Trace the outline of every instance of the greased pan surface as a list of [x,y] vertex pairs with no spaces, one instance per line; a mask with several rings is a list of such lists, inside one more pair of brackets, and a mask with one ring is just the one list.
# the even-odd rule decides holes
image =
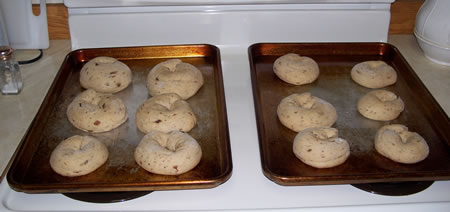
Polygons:
[[[263,43],[252,45],[249,49],[249,57],[260,148],[261,162],[265,176],[276,183],[283,185],[351,184],[382,182],[447,180],[450,179],[450,127],[448,117],[432,97],[398,50],[391,45],[383,43],[310,43],[306,44],[296,43]],[[303,163],[295,157],[292,148],[294,138],[296,133],[283,126],[278,119],[276,111],[281,99],[295,92],[299,93],[308,92],[331,103],[336,108],[338,115],[337,121],[332,127],[339,129],[339,136],[349,141],[351,154],[345,163],[336,167],[325,169],[316,169]],[[372,90],[361,86],[352,81],[350,74],[351,69],[355,64],[368,60],[382,60],[394,67],[398,75],[398,83],[384,88],[398,94],[405,102],[405,109],[397,119],[385,122],[369,120],[360,115],[356,107],[358,99],[363,95]],[[394,162],[378,154],[374,148],[374,137],[376,132],[381,126],[395,123],[404,124],[412,131],[416,131],[426,139],[430,148],[430,154],[424,161],[411,165],[406,165]],[[320,72],[319,80],[307,85],[295,86],[282,81],[273,72],[273,62],[279,57],[288,53],[295,53],[313,58],[319,64]]]
[[[8,174],[8,182],[13,189],[30,193],[57,192],[67,193],[76,192],[133,191],[210,188],[217,186],[225,182],[231,176],[232,166],[224,93],[219,50],[215,46],[207,45],[180,45],[178,46],[160,46],[117,48],[85,49],[74,51],[68,54],[59,71],[37,115],[23,140],[19,151]],[[144,134],[136,128],[135,119],[135,112],[139,105],[150,98],[146,86],[146,77],[151,68],[160,62],[174,58],[178,58],[195,66],[202,72],[205,83],[196,95],[187,100],[197,117],[197,125],[188,133],[198,141],[203,151],[203,155],[199,164],[193,170],[178,176],[168,176],[152,174],[139,167],[134,158],[134,151]],[[98,56],[108,56],[116,58],[128,65],[133,73],[133,80],[130,86],[117,94],[126,104],[129,119],[119,127],[111,131],[103,133],[88,133],[77,129],[71,125],[66,116],[67,105],[83,90],[79,82],[79,73],[82,66],[88,61]],[[49,164],[50,154],[59,142],[75,134],[96,136],[108,146],[110,155],[107,162],[97,170],[84,176],[70,178],[61,176],[53,172]]]

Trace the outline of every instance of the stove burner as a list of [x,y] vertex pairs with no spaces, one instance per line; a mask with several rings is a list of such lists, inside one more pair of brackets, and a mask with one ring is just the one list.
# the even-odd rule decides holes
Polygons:
[[152,192],[153,191],[131,191],[127,192],[97,192],[75,193],[63,193],[63,195],[73,199],[85,202],[96,203],[110,203],[121,202],[137,198],[148,194]]
[[389,196],[402,196],[414,194],[422,191],[426,189],[431,186],[434,182],[435,181],[418,181],[414,182],[400,182],[382,183],[378,183],[356,184],[350,184],[353,186],[359,189],[366,191],[370,193]]

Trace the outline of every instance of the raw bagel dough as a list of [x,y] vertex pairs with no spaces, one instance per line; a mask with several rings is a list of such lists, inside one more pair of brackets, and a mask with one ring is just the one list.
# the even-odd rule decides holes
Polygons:
[[429,148],[426,141],[418,133],[414,132],[410,132],[406,126],[399,124],[393,124],[384,126],[377,131],[375,138],[375,148],[377,152],[386,157],[396,162],[407,164],[417,163],[423,160],[428,156],[429,152]]
[[385,90],[374,90],[361,97],[358,103],[357,107],[360,114],[369,119],[381,121],[388,121],[396,119],[404,109],[404,104],[401,98],[392,92]]
[[185,63],[178,59],[172,59],[158,64],[153,68],[152,68],[147,77],[147,87],[149,92],[151,96],[154,96],[167,93],[175,93],[179,95],[182,99],[187,99],[196,94],[197,91],[201,88],[204,83],[204,80],[202,74],[199,69],[189,63]]
[[120,98],[112,94],[99,93],[91,89],[88,89],[78,95],[69,105],[66,113],[69,120],[75,127],[81,130],[89,132],[105,132],[113,129],[119,126],[126,121],[128,117],[125,105]]
[[88,174],[92,172],[98,168],[106,162],[109,154],[106,146],[101,142],[95,138],[90,136],[82,136],[76,135],[62,141],[53,151],[50,158],[50,164],[52,169],[57,173],[61,175],[71,177],[80,176]]
[[120,91],[128,87],[132,80],[132,73],[129,67],[125,64],[115,58],[102,56],[93,59],[86,63],[82,68],[80,72],[80,83],[83,88],[96,90],[97,92],[108,93],[115,93]]
[[134,154],[136,162],[144,169],[152,173],[166,175],[177,175],[182,174],[191,170],[200,162],[202,155],[202,151],[200,146],[197,141],[188,134],[178,131],[174,131],[167,133],[156,131],[151,131],[145,135],[137,147]]
[[308,92],[300,94],[296,93],[282,99],[277,109],[277,114],[280,121],[283,125],[294,131],[298,132],[302,130],[307,128],[318,127],[330,127],[336,122],[337,118],[337,113],[335,108],[329,103],[317,97],[313,96]]
[[301,85],[310,83],[314,81],[318,78],[319,74],[319,68],[317,63],[311,58],[303,56],[298,55],[293,53],[289,53],[280,57],[274,62],[273,69],[275,74],[282,80],[288,83],[296,85]]
[[318,168],[328,168],[336,166],[344,163],[350,154],[350,150],[348,142],[342,138],[338,138],[338,130],[334,128],[322,127],[316,128],[311,128],[300,131],[297,135],[294,140],[293,147],[293,151],[297,158],[306,164]]
[[178,95],[173,93],[163,94],[151,98],[138,107],[136,114],[136,124],[139,130],[145,133],[155,130],[163,132],[169,132],[175,130],[179,130],[184,132],[188,132],[196,125],[197,119],[188,102],[181,99]]
[[394,84],[397,80],[397,74],[395,70],[391,66],[387,64],[383,61],[367,61],[355,65],[351,71],[351,78],[357,83],[362,86],[369,88],[380,88],[388,86]]

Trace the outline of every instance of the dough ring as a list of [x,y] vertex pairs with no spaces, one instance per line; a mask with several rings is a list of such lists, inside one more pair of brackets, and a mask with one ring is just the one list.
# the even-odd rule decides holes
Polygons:
[[67,116],[70,122],[78,129],[89,132],[105,132],[113,129],[119,126],[126,121],[128,117],[125,105],[120,98],[112,94],[98,93],[92,89],[88,89],[78,95],[69,105],[67,111]]
[[82,136],[76,135],[62,141],[53,151],[50,158],[50,164],[52,169],[57,173],[63,176],[72,177],[85,175],[90,173],[94,171],[106,162],[108,158],[108,150],[106,146],[101,142],[95,138],[90,136]]
[[190,136],[189,134],[178,131],[174,131],[167,133],[156,131],[151,131],[144,136],[134,152],[135,159],[139,166],[152,173],[166,175],[177,175],[182,174],[191,170],[200,162],[202,155],[202,151],[200,146],[195,139]]
[[319,68],[317,63],[311,58],[303,56],[298,55],[293,53],[289,53],[280,57],[274,62],[273,69],[275,74],[282,80],[288,83],[296,85],[301,85],[310,83],[314,81],[318,78],[319,74]]
[[348,142],[342,138],[338,138],[338,130],[334,128],[322,127],[316,128],[311,128],[300,131],[297,135],[294,140],[293,147],[293,151],[296,157],[306,164],[318,168],[328,168],[336,166],[341,164],[346,161],[350,154],[350,150]]
[[398,124],[384,126],[377,131],[375,138],[375,148],[377,152],[386,157],[396,162],[407,164],[417,163],[423,160],[428,156],[429,152],[429,148],[426,141],[417,133],[408,131],[408,129],[405,125]]
[[129,67],[125,64],[115,58],[102,56],[103,57],[97,57],[91,60],[85,64],[82,68],[80,72],[80,83],[83,88],[96,90],[97,92],[108,93],[115,93],[120,91],[128,87],[132,80],[132,73]]
[[387,64],[383,61],[367,61],[355,65],[351,71],[351,78],[357,83],[362,86],[369,88],[380,88],[388,86],[394,84],[397,80],[397,74],[395,70],[391,66]]
[[369,119],[381,121],[388,121],[396,119],[404,109],[404,104],[401,98],[396,95],[392,92],[385,90],[374,90],[361,97],[358,103],[357,107],[360,114]]
[[277,109],[277,114],[280,121],[283,125],[294,131],[298,132],[302,130],[307,128],[318,127],[330,127],[336,122],[337,118],[337,113],[335,108],[329,103],[317,97],[313,96],[308,92],[300,94],[295,93],[289,96],[282,99]]
[[197,93],[204,83],[204,80],[202,74],[199,69],[189,63],[185,63],[178,59],[172,59],[158,64],[152,68],[147,77],[147,87],[149,92],[151,96],[154,96],[167,93],[174,93],[178,94],[181,98],[186,100]]
[[151,98],[138,107],[136,114],[136,124],[139,130],[145,133],[155,130],[163,132],[169,132],[175,130],[177,130],[185,132],[189,132],[196,124],[197,120],[195,115],[188,103],[180,98],[177,94],[171,93],[169,94],[162,94]]

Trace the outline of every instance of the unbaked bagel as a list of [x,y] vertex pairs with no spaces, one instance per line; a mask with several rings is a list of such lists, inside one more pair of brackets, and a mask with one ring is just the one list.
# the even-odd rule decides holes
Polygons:
[[168,94],[162,94],[151,98],[139,106],[136,113],[136,124],[139,130],[145,133],[155,130],[163,132],[169,132],[175,130],[186,132],[189,132],[196,124],[197,120],[195,115],[188,103],[176,94],[170,93]]
[[115,93],[120,91],[128,87],[132,80],[132,73],[129,67],[125,64],[115,58],[102,56],[101,57],[97,57],[87,62],[82,68],[80,72],[80,83],[83,88],[96,90],[97,92],[108,93]]
[[359,99],[357,106],[358,111],[365,117],[373,120],[384,121],[388,121],[396,119],[404,109],[404,104],[401,98],[394,93],[386,90],[375,90],[368,93]]
[[425,139],[415,132],[410,132],[406,126],[399,124],[393,124],[381,127],[377,132],[375,138],[375,148],[377,152],[386,157],[396,162],[407,164],[412,164],[417,163],[423,160],[428,156],[429,152],[429,148]]
[[199,89],[201,88],[204,83],[204,80],[202,74],[199,69],[189,63],[185,63],[178,59],[172,59],[158,64],[151,69],[147,77],[147,87],[149,92],[151,96],[154,96],[167,93],[175,93],[179,95],[182,99],[187,99],[196,94]]
[[78,129],[89,132],[105,132],[113,129],[119,126],[126,121],[128,117],[125,105],[120,98],[112,94],[99,93],[92,89],[88,89],[78,95],[69,105],[66,113],[69,121]]
[[293,147],[293,151],[296,157],[306,164],[318,168],[328,168],[336,166],[341,164],[346,161],[350,154],[350,149],[349,145],[347,141],[343,139],[338,137],[338,130],[334,128],[322,127],[316,128],[310,128],[300,131],[296,136],[294,140]]
[[94,171],[106,162],[108,158],[109,153],[107,147],[101,142],[95,138],[90,136],[82,136],[76,135],[62,141],[53,151],[50,158],[50,164],[52,169],[57,173],[64,176],[72,177],[85,175],[90,173]]
[[156,131],[151,131],[144,136],[134,152],[135,159],[139,166],[152,173],[166,175],[177,175],[185,173],[191,170],[200,162],[202,155],[202,151],[200,146],[197,141],[188,134],[178,131],[174,131],[167,133]]
[[296,85],[301,85],[310,83],[314,81],[318,78],[319,74],[319,66],[312,58],[304,56],[299,56],[298,54],[290,53],[282,56],[276,59],[273,66],[274,73],[282,80],[288,83]]
[[397,80],[397,74],[395,70],[391,66],[387,64],[383,61],[364,61],[366,62],[359,63],[354,66],[351,71],[351,78],[358,84],[368,88],[380,88],[388,86],[394,84]]
[[313,96],[308,92],[299,94],[295,93],[282,99],[277,109],[277,114],[280,121],[283,125],[294,131],[298,132],[302,130],[307,128],[318,127],[330,127],[336,122],[337,118],[337,113],[335,108],[329,103],[317,97]]

